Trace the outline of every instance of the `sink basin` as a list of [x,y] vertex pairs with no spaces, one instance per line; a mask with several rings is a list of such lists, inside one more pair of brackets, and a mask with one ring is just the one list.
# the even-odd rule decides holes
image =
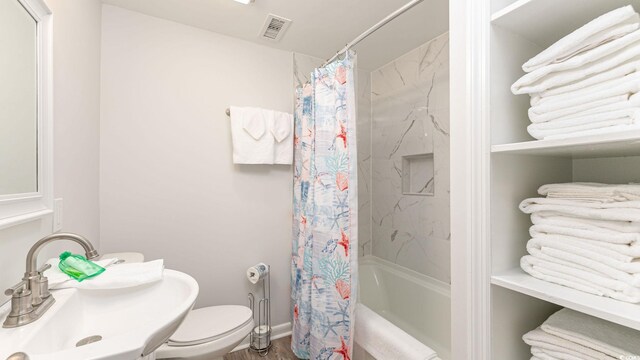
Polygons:
[[[162,281],[131,288],[112,290],[96,290],[68,289],[51,291],[56,301],[42,317],[31,324],[11,329],[0,328],[0,360],[4,360],[10,355],[16,352],[24,352],[33,360],[63,359],[67,360],[112,359],[134,360],[151,353],[169,338],[185,317],[193,305],[199,290],[197,282],[189,275],[173,270],[165,269]],[[9,304],[5,304],[0,310],[0,319],[4,319],[9,311]]]

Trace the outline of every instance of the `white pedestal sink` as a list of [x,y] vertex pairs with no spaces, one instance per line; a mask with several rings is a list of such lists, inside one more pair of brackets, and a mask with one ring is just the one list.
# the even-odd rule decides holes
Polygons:
[[[68,289],[51,291],[56,301],[42,317],[34,322],[20,327],[7,329],[0,327],[0,360],[4,360],[9,356],[17,352],[25,352],[31,360],[88,360],[93,359],[134,360],[152,353],[158,347],[175,331],[195,302],[199,289],[197,282],[189,275],[176,271],[165,269],[162,281],[131,288],[112,290],[94,290]],[[0,310],[0,319],[4,319],[9,312],[10,304],[5,304]],[[89,343],[82,346],[82,340]]]

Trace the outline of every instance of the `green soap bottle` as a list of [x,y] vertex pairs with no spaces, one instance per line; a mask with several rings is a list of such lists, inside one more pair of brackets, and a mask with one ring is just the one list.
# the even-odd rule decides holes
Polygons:
[[67,251],[59,255],[60,262],[58,266],[61,271],[81,282],[85,279],[96,276],[105,271],[105,269],[91,261],[87,260],[84,256],[71,253]]

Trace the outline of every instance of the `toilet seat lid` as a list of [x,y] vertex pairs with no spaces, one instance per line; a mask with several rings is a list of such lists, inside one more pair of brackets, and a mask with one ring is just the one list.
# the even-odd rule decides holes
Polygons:
[[212,341],[222,337],[245,325],[253,320],[252,316],[252,312],[247,306],[233,305],[216,306],[206,307],[190,311],[183,322],[169,340],[168,345],[175,346],[186,346],[200,344]]

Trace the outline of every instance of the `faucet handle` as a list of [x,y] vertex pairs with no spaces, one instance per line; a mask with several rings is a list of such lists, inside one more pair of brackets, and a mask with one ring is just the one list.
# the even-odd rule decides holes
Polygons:
[[47,263],[45,263],[42,267],[37,270],[37,272],[41,275],[47,270],[51,268],[52,267],[51,264]]
[[22,281],[10,288],[5,290],[4,294],[8,296],[12,296],[14,293],[23,288],[25,288],[26,284],[27,284],[25,280],[22,280]]

